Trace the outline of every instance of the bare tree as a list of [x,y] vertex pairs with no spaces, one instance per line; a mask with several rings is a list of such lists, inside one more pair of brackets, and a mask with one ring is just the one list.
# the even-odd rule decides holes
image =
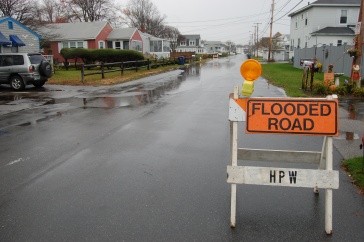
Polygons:
[[125,9],[122,10],[126,24],[130,27],[135,27],[152,35],[159,37],[162,35],[164,27],[164,23],[166,16],[161,16],[158,10],[154,4],[149,0],[129,0],[129,1]]
[[170,47],[172,51],[175,51],[178,45],[177,44],[178,39],[180,35],[180,33],[178,29],[174,27],[170,26],[164,26],[163,30],[160,36],[157,37],[168,39],[170,42]]
[[82,22],[91,22],[107,20],[107,21],[112,22],[117,18],[114,4],[112,0],[68,0],[67,3],[73,17],[74,18]]
[[33,18],[32,14],[31,13],[32,8],[34,5],[34,0],[0,0],[0,15],[6,17],[11,17],[24,24],[26,24],[29,20]]

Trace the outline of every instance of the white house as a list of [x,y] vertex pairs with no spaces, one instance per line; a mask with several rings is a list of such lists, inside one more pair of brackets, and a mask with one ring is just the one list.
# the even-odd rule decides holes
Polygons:
[[144,48],[143,50],[143,54],[148,55],[150,54],[159,58],[169,58],[170,56],[170,49],[171,51],[170,45],[170,41],[165,39],[159,38],[146,33],[141,32],[141,36],[143,40],[143,44]]
[[227,45],[223,43],[220,41],[205,41],[204,43],[204,47],[207,53],[209,54],[213,54],[227,52]]
[[178,39],[177,44],[176,52],[194,52],[197,54],[203,54],[204,52],[203,45],[200,35],[196,34],[194,35],[182,35],[182,37]]
[[308,48],[316,46],[326,45],[339,46],[345,44],[352,45],[355,34],[354,30],[358,19],[360,7],[360,0],[318,0],[298,10],[293,12],[288,15],[291,19],[290,28],[290,58],[293,53],[293,48]]

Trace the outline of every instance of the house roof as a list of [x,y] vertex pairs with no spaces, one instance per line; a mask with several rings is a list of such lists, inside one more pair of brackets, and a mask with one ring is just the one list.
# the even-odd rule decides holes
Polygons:
[[151,40],[162,40],[169,41],[167,39],[163,39],[163,38],[156,37],[147,33],[145,33],[141,32],[142,37],[147,38],[149,38]]
[[200,39],[201,38],[199,34],[194,34],[190,35],[181,35],[187,39]]
[[343,36],[347,35],[348,36],[354,36],[355,34],[355,33],[351,28],[347,27],[326,27],[324,28],[319,30],[312,33],[311,34],[312,36],[319,35],[338,35]]
[[87,22],[65,23],[55,23],[46,25],[45,27],[41,29],[41,32],[50,32],[52,35],[57,36],[54,40],[58,41],[67,40],[81,40],[96,39],[96,38],[108,23],[107,21],[100,21],[98,22]]
[[131,39],[135,32],[139,30],[136,28],[116,28],[118,29],[113,29],[111,33],[110,33],[106,39],[108,40],[125,39]]
[[337,6],[344,6],[346,7],[351,6],[355,6],[360,7],[361,0],[318,0],[314,2],[310,4],[309,4],[304,7],[289,14],[288,16],[291,17],[304,11],[313,7],[323,7],[332,6],[330,7]]
[[224,44],[220,41],[205,41],[204,44],[207,45],[221,45]]

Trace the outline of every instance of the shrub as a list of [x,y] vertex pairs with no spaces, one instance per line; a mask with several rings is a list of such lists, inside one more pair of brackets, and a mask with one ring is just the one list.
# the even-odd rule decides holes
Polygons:
[[348,94],[348,92],[347,87],[346,87],[342,85],[343,86],[338,86],[336,89],[335,93],[341,96],[344,96]]
[[135,61],[140,60],[144,60],[143,54],[137,51],[131,50],[126,50],[104,49],[93,49],[71,48],[63,48],[60,53],[66,61],[70,59],[75,59],[75,63],[79,57],[85,63],[90,63],[98,61],[108,63],[112,62]]
[[314,81],[313,83],[312,90],[312,94],[319,95],[326,95],[330,93],[329,88],[328,86],[325,86],[323,82],[318,81]]
[[364,87],[360,87],[362,88],[357,88],[353,89],[353,94],[352,92],[353,96],[358,97],[364,97]]

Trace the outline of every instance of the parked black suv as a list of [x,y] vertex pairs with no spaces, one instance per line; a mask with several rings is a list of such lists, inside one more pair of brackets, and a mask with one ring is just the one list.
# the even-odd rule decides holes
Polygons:
[[15,90],[20,90],[24,89],[26,85],[32,84],[36,87],[42,87],[45,83],[51,77],[53,73],[51,64],[45,60],[45,59],[41,54],[37,53],[0,53],[0,84],[9,84]]

